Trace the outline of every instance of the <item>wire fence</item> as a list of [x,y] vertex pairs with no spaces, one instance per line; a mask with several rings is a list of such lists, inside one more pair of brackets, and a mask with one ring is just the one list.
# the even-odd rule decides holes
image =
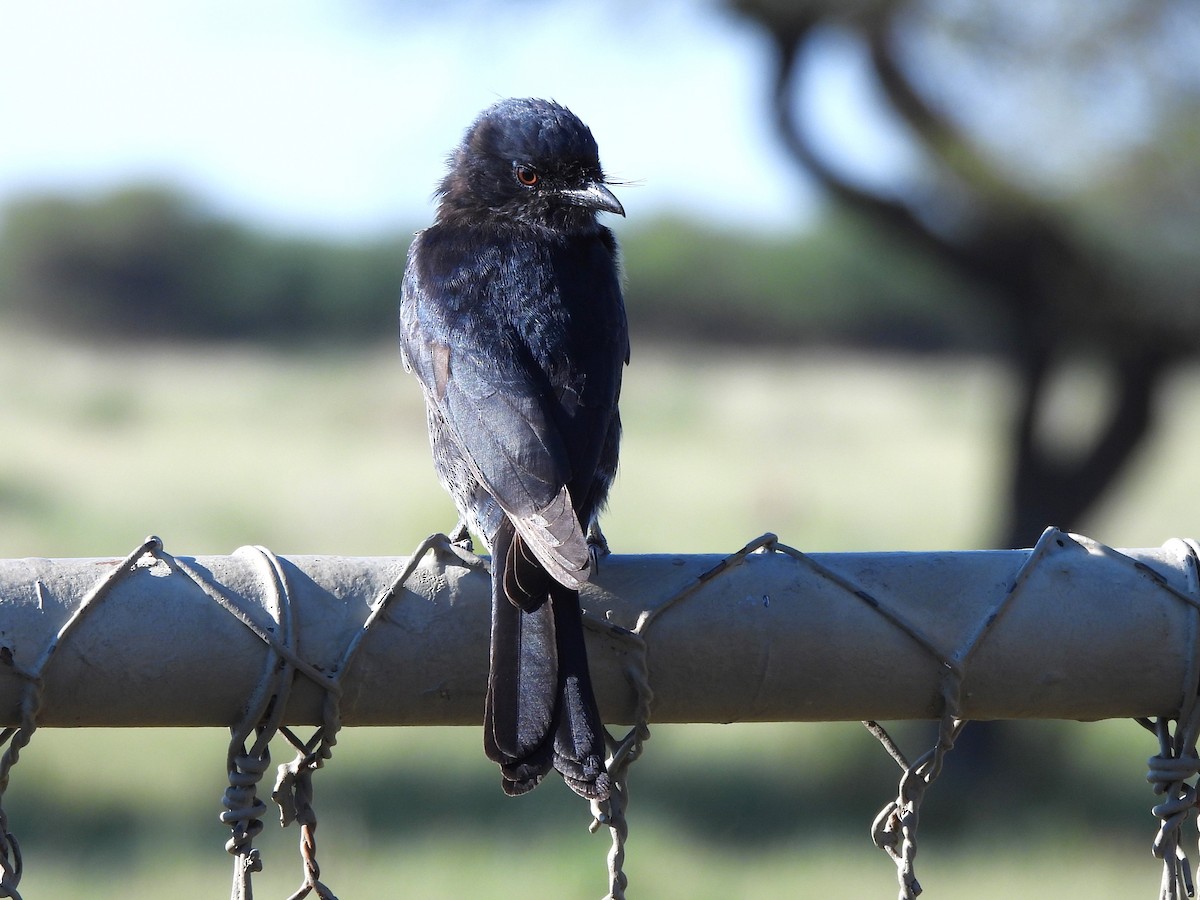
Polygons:
[[[1032,550],[953,554],[805,554],[766,534],[727,557],[611,557],[584,594],[585,623],[602,652],[592,654],[600,706],[633,726],[607,741],[613,795],[591,806],[592,830],[608,828],[607,898],[625,898],[630,776],[650,737],[650,721],[814,720],[860,719],[900,768],[897,796],[886,803],[872,825],[873,841],[895,862],[900,900],[922,893],[915,869],[922,802],[969,718],[1130,716],[1154,734],[1158,746],[1148,777],[1161,799],[1153,851],[1164,863],[1160,900],[1195,895],[1182,837],[1185,824],[1194,819],[1200,726],[1200,546],[1176,540],[1157,551],[1121,551],[1050,528]],[[343,561],[324,570],[320,557],[284,559],[261,547],[242,548],[232,558],[175,558],[152,536],[119,561],[0,561],[0,701],[9,701],[0,767],[0,897],[21,898],[22,854],[2,804],[12,771],[39,726],[59,724],[230,724],[223,820],[234,865],[232,897],[249,900],[262,861],[254,843],[268,809],[258,788],[271,763],[270,744],[281,737],[295,754],[278,768],[271,795],[284,825],[298,825],[303,881],[290,898],[334,898],[318,865],[313,778],[332,757],[343,724],[468,723],[481,711],[483,669],[466,662],[461,643],[486,645],[486,562],[434,534],[404,560]],[[188,694],[190,703],[140,702],[138,710],[121,710],[110,682],[137,677],[138,667],[120,653],[170,656],[177,685],[162,688]],[[877,720],[884,718],[934,718],[939,722],[934,745],[910,760]],[[213,652],[201,630],[232,627],[221,643],[232,665],[188,667],[190,660]],[[109,665],[113,677],[92,677],[89,694],[67,647],[86,662],[86,671]],[[372,705],[386,684],[421,700]],[[445,628],[441,615],[476,621],[475,629]],[[207,694],[196,672],[222,673]],[[161,683],[162,658],[144,666]],[[175,644],[163,637],[163,627],[183,635]]]

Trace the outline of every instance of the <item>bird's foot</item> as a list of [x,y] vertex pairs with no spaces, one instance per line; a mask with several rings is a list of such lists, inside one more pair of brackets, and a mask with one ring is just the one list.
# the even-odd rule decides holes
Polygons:
[[464,520],[460,520],[453,531],[448,534],[450,543],[470,553],[474,553],[474,544],[469,532],[467,524]]
[[488,567],[488,560],[480,556],[476,553],[466,525],[460,521],[455,529],[448,534],[436,534],[431,537],[437,550],[459,560],[470,568]]

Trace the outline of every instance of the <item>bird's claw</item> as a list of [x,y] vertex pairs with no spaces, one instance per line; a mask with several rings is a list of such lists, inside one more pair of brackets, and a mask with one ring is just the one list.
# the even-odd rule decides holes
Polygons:
[[474,546],[466,521],[460,520],[454,530],[448,534],[448,538],[451,544],[464,550],[470,553],[474,553]]
[[599,526],[594,522],[588,526],[586,538],[591,564],[593,572],[598,572],[600,560],[612,554],[608,543]]

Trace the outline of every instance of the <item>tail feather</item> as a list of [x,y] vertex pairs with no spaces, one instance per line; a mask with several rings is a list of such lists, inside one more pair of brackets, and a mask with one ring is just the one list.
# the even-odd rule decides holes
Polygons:
[[604,733],[589,676],[578,593],[550,578],[506,520],[493,540],[493,583],[491,661],[485,716],[484,741],[486,754],[501,767],[505,792],[514,795],[532,790],[552,767],[558,770],[572,790],[593,800],[607,797],[611,786],[604,765]]
[[604,763],[605,756],[604,731],[590,679],[578,593],[555,584],[551,593],[557,639],[558,665],[558,706],[555,716],[554,745],[554,766],[574,791],[590,799],[603,799],[609,795],[610,784]]
[[513,546],[514,532],[505,524],[493,540],[493,589],[490,668],[485,715],[485,752],[505,769],[506,789],[509,782],[533,781],[528,787],[534,786],[552,765],[552,756],[546,737],[552,726],[558,676],[553,614],[551,607],[544,602],[525,613],[510,596],[519,589],[519,579],[512,573],[514,557],[520,555]]
[[[503,556],[494,549],[495,558],[504,560],[501,569],[502,577],[499,582],[503,589],[503,595],[514,606],[527,613],[532,613],[544,604],[550,595],[551,587],[555,582],[539,562],[520,535],[512,533],[507,524],[501,530],[509,535],[505,542],[506,552]],[[493,584],[497,583],[494,576]]]

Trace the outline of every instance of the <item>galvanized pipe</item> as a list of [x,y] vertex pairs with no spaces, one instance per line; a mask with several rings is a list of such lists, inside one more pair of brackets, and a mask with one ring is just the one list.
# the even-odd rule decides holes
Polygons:
[[[1035,550],[959,552],[801,554],[767,540],[762,548],[733,555],[609,556],[582,597],[590,619],[589,652],[599,702],[607,722],[634,722],[640,697],[652,722],[808,721],[934,718],[942,713],[946,678],[961,679],[961,717],[1098,719],[1171,714],[1197,685],[1198,595],[1195,543],[1174,540],[1163,548],[1115,551],[1082,537],[1049,530]],[[368,630],[362,626],[410,561],[405,558],[277,557],[259,548],[243,548],[228,556],[173,557],[152,541],[125,559],[0,560],[0,709],[7,724],[19,724],[27,684],[40,686],[39,726],[227,726],[237,722],[281,651],[297,666],[283,722],[319,723],[330,675],[338,675],[341,721],[347,725],[479,724],[486,681],[489,591],[486,571],[444,551],[425,555]],[[337,672],[350,642],[358,640],[345,672]],[[58,637],[91,592],[88,608]]]

